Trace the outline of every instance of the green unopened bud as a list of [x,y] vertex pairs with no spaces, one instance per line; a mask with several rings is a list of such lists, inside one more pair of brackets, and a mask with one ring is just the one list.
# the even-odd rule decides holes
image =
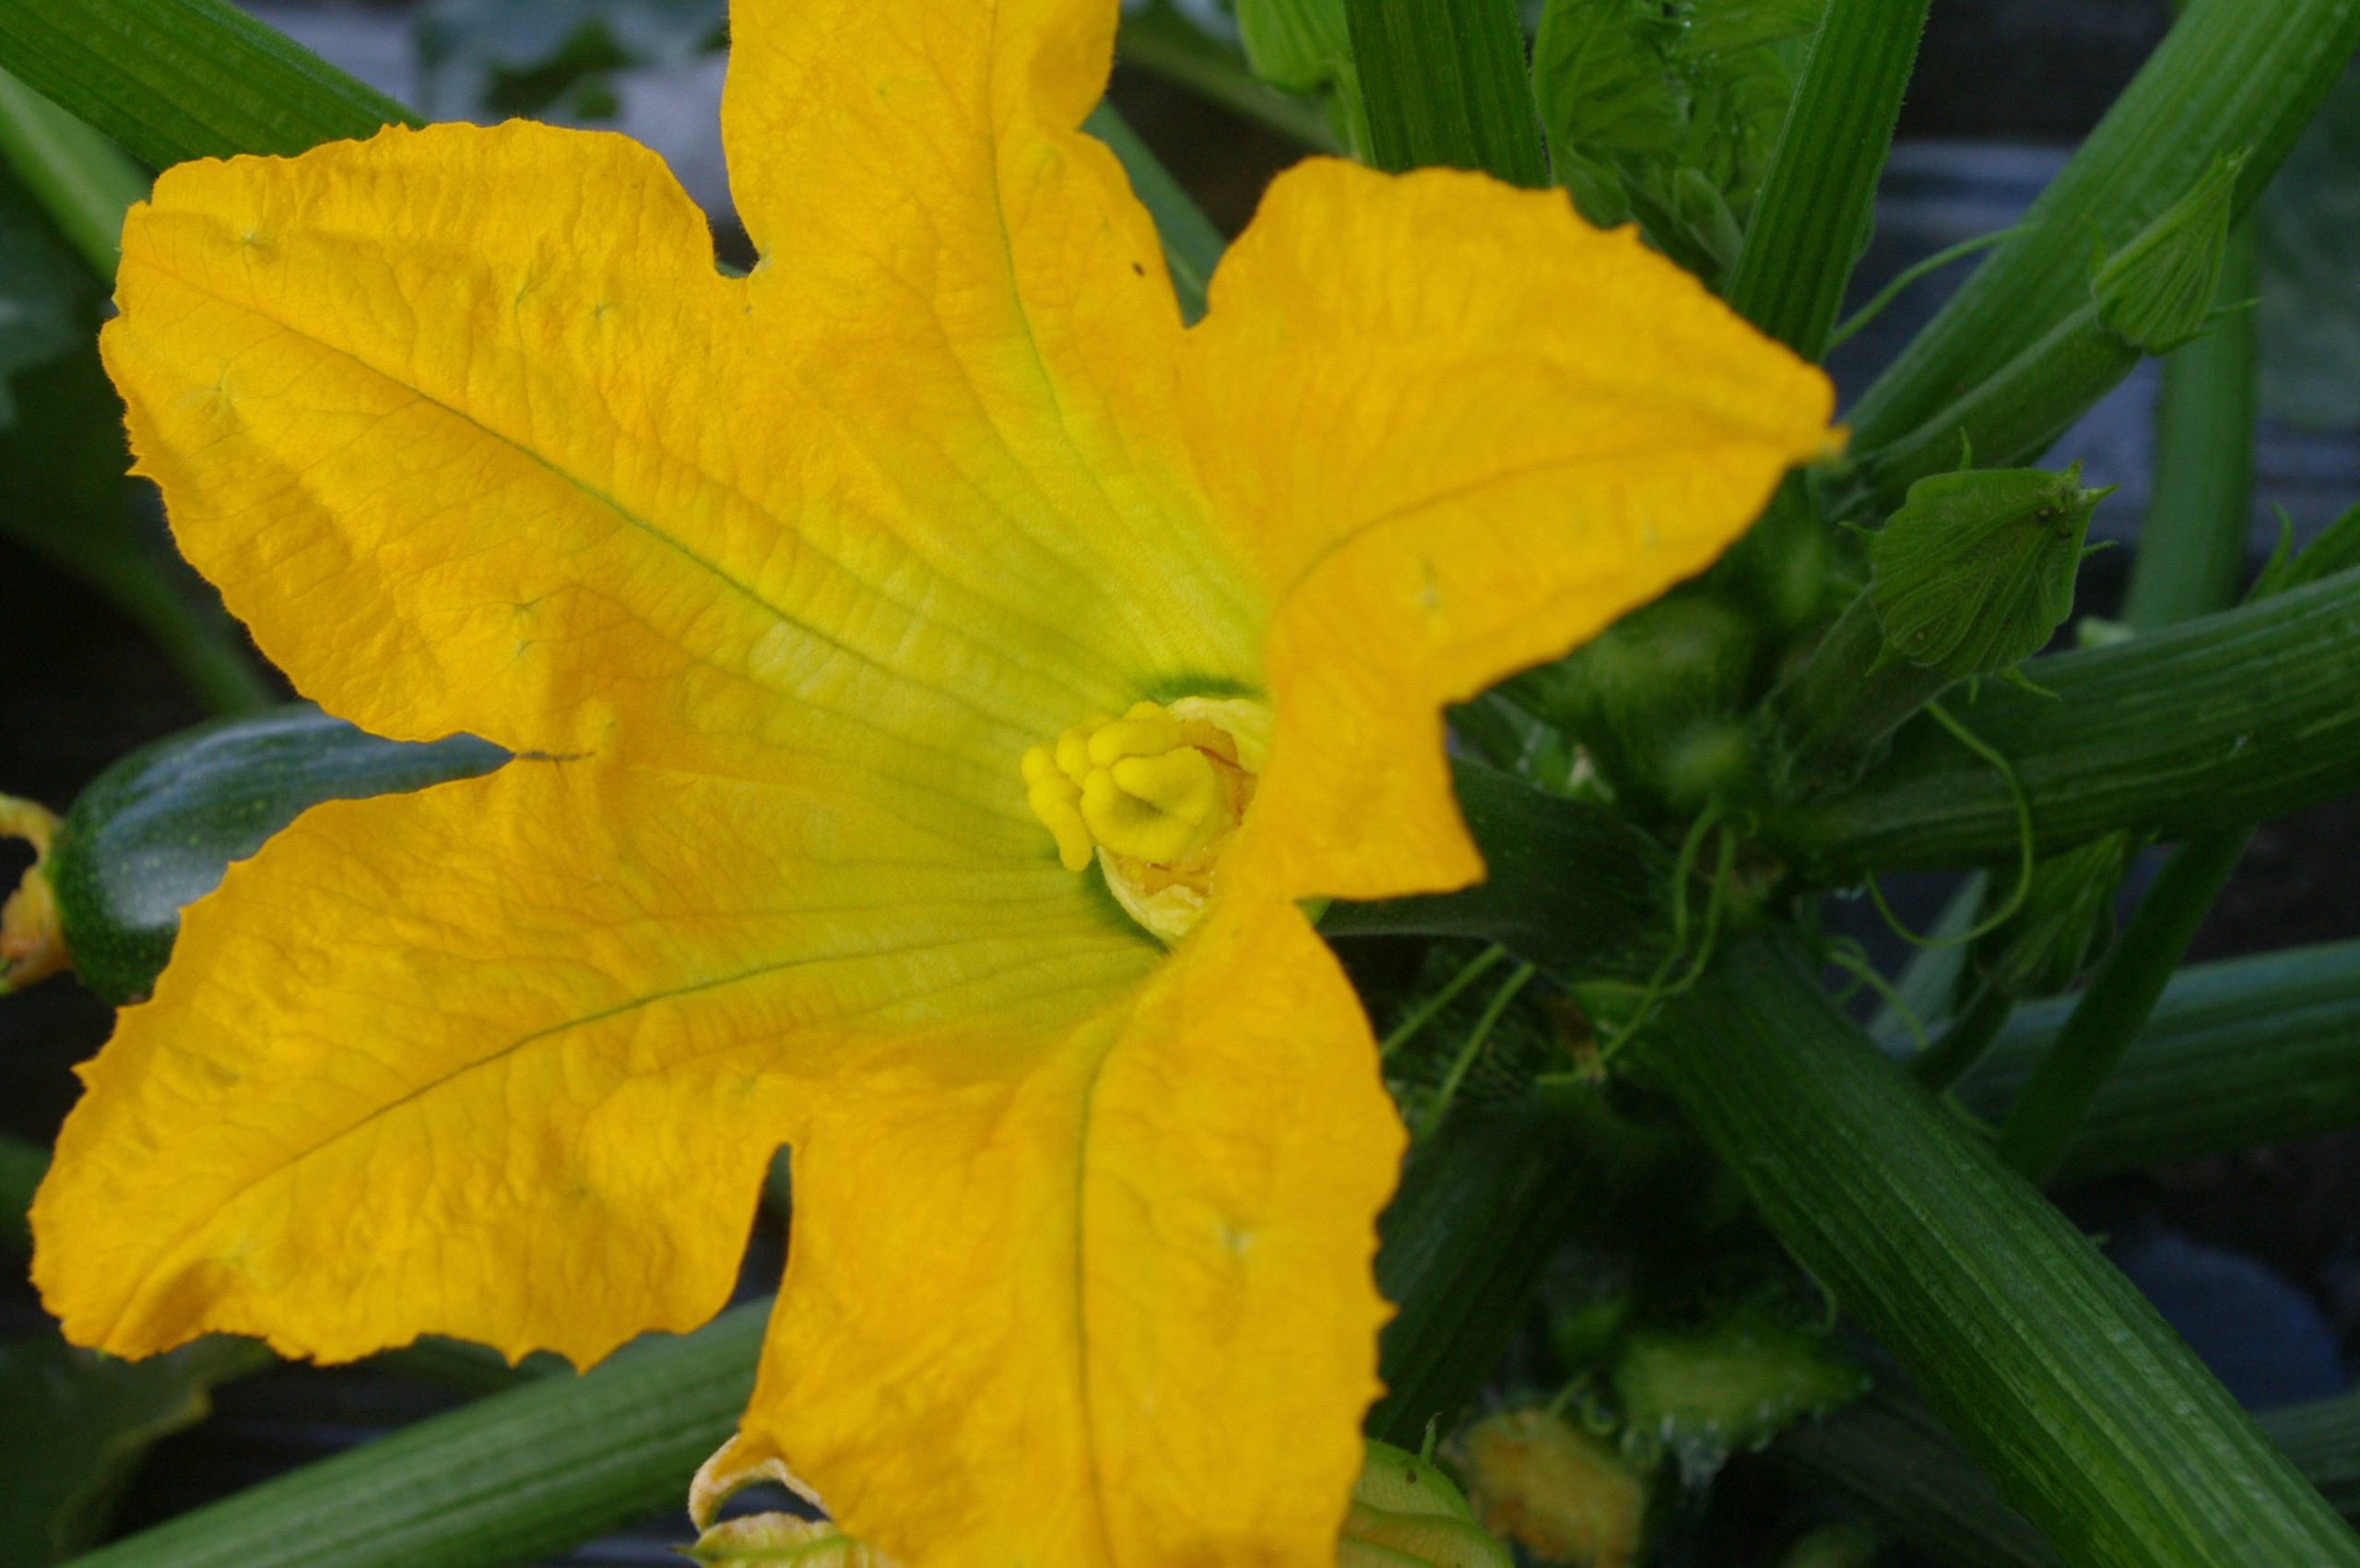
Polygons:
[[2078,465],[2060,475],[2033,469],[1965,471],[1933,476],[1913,484],[1904,505],[1871,539],[1869,597],[1889,651],[1899,658],[1953,679],[2011,668],[2041,649],[2071,613],[2075,576],[2094,508],[2113,489],[2084,489]]
[[2223,155],[2192,187],[2118,253],[2094,261],[2092,282],[2100,324],[2123,341],[2150,353],[2165,354],[2201,334],[2212,316],[2223,267],[2237,180],[2248,155]]
[[1725,773],[1727,744],[1717,732],[1743,708],[1761,640],[1758,628],[1738,605],[1709,592],[1693,591],[1657,601],[1631,613],[1565,658],[1519,677],[1508,689],[1512,701],[1572,735],[1587,749],[1601,776],[1622,796],[1685,802],[1685,792],[1709,787]]
[[1512,1568],[1507,1550],[1479,1525],[1467,1499],[1436,1465],[1389,1444],[1371,1440],[1362,1474],[1354,1489],[1339,1545],[1338,1568]]
[[2012,998],[2054,996],[2071,987],[2093,956],[2110,941],[2114,925],[2114,901],[2133,848],[2129,835],[2116,832],[2037,861],[2017,914],[1976,943],[1975,961],[1987,981]]
[[1625,1568],[1639,1559],[1649,1498],[1647,1482],[1609,1445],[1548,1409],[1524,1408],[1501,1411],[1465,1430],[1453,1441],[1453,1458],[1467,1481],[1477,1515],[1491,1530],[1516,1542],[1544,1562],[1577,1568]]
[[1692,1480],[1706,1480],[1734,1452],[1759,1447],[1797,1419],[1839,1408],[1867,1392],[1867,1374],[1829,1349],[1822,1333],[1792,1325],[1766,1309],[1746,1305],[1705,1328],[1677,1332],[1655,1330],[1630,1335],[1612,1377],[1626,1421],[1625,1445],[1669,1447]]

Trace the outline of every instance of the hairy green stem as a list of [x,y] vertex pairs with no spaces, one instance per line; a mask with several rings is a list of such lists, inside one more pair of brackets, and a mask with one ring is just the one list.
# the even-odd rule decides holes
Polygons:
[[1772,699],[1769,750],[1776,775],[1774,788],[1789,795],[1853,777],[1890,734],[1953,683],[1956,677],[1905,659],[1892,649],[1869,592],[1862,590],[1834,622],[1793,678]]
[[2069,1139],[2150,1013],[2246,847],[2251,831],[2235,829],[2196,836],[2177,848],[2095,973],[2059,1035],[2012,1105],[2002,1128],[1999,1147],[2002,1158],[2037,1184],[2054,1175]]
[[2360,1563],[2360,1543],[2142,1298],[2077,1231],[1836,1012],[1793,955],[1766,942],[1733,946],[1692,992],[1669,1003],[1641,1057],[1735,1174],[1787,1247],[1883,1346],[1980,1463],[2070,1564],[2204,1568],[2225,1562]]
[[[2096,1094],[2056,1174],[2063,1182],[2094,1179],[2360,1125],[2360,942],[2308,948],[2185,969],[2174,975],[2115,1072]],[[2075,1001],[2066,998],[2024,1007],[2006,1026],[1987,1059],[1959,1084],[1958,1097],[1972,1112],[1996,1122],[2007,1113],[2071,1016]]]
[[1851,410],[1856,450],[1871,452],[1918,428],[1955,426],[1941,411],[2065,322],[2088,301],[2091,231],[2118,245],[2147,225],[2222,156],[2248,150],[2236,197],[2239,213],[2259,195],[2360,42],[2360,0],[2203,0],[2189,9],[2028,215],[2029,231],[1993,253]]
[[533,1561],[682,1502],[690,1475],[727,1436],[751,1391],[754,1365],[770,1306],[762,1301],[734,1308],[694,1335],[643,1340],[585,1375],[542,1377],[249,1489],[75,1561],[80,1568],[407,1568],[429,1562],[456,1567]]
[[1218,106],[1315,152],[1335,153],[1340,150],[1328,120],[1316,105],[1278,90],[1258,80],[1234,53],[1206,35],[1169,6],[1156,5],[1125,16],[1117,37],[1117,60],[1182,86]]
[[[2013,1512],[1924,1404],[1896,1390],[1882,1390],[1829,1420],[1792,1427],[1770,1450],[1768,1461],[1796,1479],[1835,1490],[1902,1542],[1951,1568],[2058,1568],[2059,1560],[2020,1514]],[[2255,1419],[2262,1431],[2346,1520],[2360,1524],[2360,1396],[2348,1396],[2260,1413]]]
[[[2142,631],[2223,610],[2235,604],[2246,563],[2258,389],[2258,326],[2251,310],[2234,310],[2215,322],[2205,335],[2165,358],[2155,430],[2156,451],[2150,502],[2142,523],[2122,619]],[[2220,299],[2233,306],[2250,299],[2258,286],[2255,243],[2250,224],[2239,226],[2230,236],[2220,287]]]
[[1524,38],[1515,0],[1346,0],[1346,14],[1369,126],[1373,163],[1394,171],[1435,165],[1484,171],[1512,183],[1539,189],[1551,182],[1527,65]]
[[[1987,679],[1973,697],[1945,701],[1956,720],[2010,761],[2030,805],[2036,848],[2045,854],[2119,828],[2151,831],[2169,839],[2277,815],[2360,786],[2360,574],[2343,574],[2258,603],[2105,647],[2034,660],[2023,668],[2036,691]],[[1767,814],[1763,837],[1808,877],[1831,886],[1869,870],[2007,865],[2022,851],[2016,800],[2005,778],[1928,717],[1897,731],[1892,753],[1854,784]]]
[[1729,304],[1764,331],[1814,361],[1823,354],[1851,274],[1869,229],[1876,190],[1924,26],[1929,0],[1831,0],[1820,24],[1791,109],[1781,132],[1724,294]]
[[1935,1094],[1948,1090],[1975,1067],[1994,1045],[2014,1006],[2013,998],[1999,986],[1986,983],[1927,1050],[1910,1061],[1909,1067],[1920,1085]]

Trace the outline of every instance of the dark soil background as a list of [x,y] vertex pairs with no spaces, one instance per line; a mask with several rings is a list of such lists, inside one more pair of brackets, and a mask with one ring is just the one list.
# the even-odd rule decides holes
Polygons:
[[[2360,1134],[2330,1137],[2174,1169],[2074,1196],[2083,1222],[2119,1240],[2117,1254],[2251,1403],[2338,1393],[2360,1361]],[[1935,8],[1860,292],[1945,243],[2007,225],[2130,75],[2168,23],[2166,0],[1948,0]],[[85,783],[126,750],[205,717],[165,663],[103,599],[0,540],[0,789],[65,807]],[[433,1409],[453,1397],[378,1373],[283,1370],[223,1389],[212,1424],[160,1446],[125,1508],[125,1525],[153,1521]],[[2344,801],[2267,825],[2197,945],[2203,959],[2360,936],[2360,806]],[[1116,77],[1117,102],[1226,230],[1245,223],[1265,179],[1296,156],[1279,139],[1223,117],[1184,91],[1125,70]],[[110,1012],[68,981],[0,1002],[0,1129],[47,1140],[77,1092],[69,1068],[104,1041]],[[2280,501],[2310,530],[2360,497],[2360,442],[2272,427],[2264,431],[2256,517]],[[2130,534],[2143,494],[2152,366],[2068,437],[2059,453],[2088,457],[2092,481],[2126,483],[2102,517],[2106,532]],[[403,56],[400,6],[257,6],[348,66],[381,79]],[[1941,283],[1921,288],[1836,360],[1838,377],[1854,391],[1939,301]],[[572,1562],[673,1562],[663,1544],[687,1539],[681,1519],[571,1555]],[[2122,551],[2092,560],[2083,607],[2104,613],[2120,591]],[[28,1330],[41,1322],[29,1289],[0,1281],[0,1333]],[[1921,918],[1942,890],[1931,881],[1907,890]],[[24,864],[14,845],[0,849],[0,887]],[[774,1243],[762,1266],[774,1279]]]

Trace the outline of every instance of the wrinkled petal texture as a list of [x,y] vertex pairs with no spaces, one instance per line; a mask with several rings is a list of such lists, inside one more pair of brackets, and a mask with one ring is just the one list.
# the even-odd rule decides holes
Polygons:
[[1439,710],[1575,644],[1707,564],[1756,517],[1783,471],[1825,446],[1834,395],[1823,374],[1753,331],[1628,229],[1602,233],[1581,222],[1562,192],[1521,192],[1478,175],[1433,170],[1394,179],[1335,160],[1313,160],[1280,176],[1214,277],[1209,317],[1189,334],[1182,371],[1186,412],[1222,517],[1255,558],[1275,608],[1264,658],[1280,728],[1248,832],[1233,853],[1243,873],[1292,894],[1369,898],[1462,886],[1481,874],[1447,784]]
[[[382,735],[485,734],[519,754],[490,778],[310,812],[187,914],[176,962],[94,1065],[36,1210],[39,1283],[77,1338],[138,1354],[224,1328],[333,1360],[434,1331],[592,1360],[641,1328],[692,1326],[726,1298],[768,1155],[793,1146],[797,1208],[787,1283],[746,1429],[820,1488],[851,1531],[916,1567],[1167,1568],[1330,1562],[1375,1376],[1374,1223],[1399,1155],[1364,1018],[1291,898],[1443,888],[1478,874],[1443,772],[1439,706],[1566,646],[1712,559],[1824,430],[1827,387],[1633,240],[1584,229],[1563,201],[1454,174],[1388,179],[1325,162],[1283,178],[1221,273],[1208,322],[1183,332],[1151,228],[1106,149],[1074,128],[1104,86],[1115,15],[1111,0],[740,0],[724,119],[738,200],[763,258],[746,279],[718,276],[702,218],[652,154],[617,137],[521,124],[393,132],[302,157],[183,165],[132,217],[105,356],[183,548],[306,696]],[[1206,924],[1167,960],[1091,879],[1065,874],[1021,793],[1024,748],[1142,698],[1268,692],[1279,713],[1273,760]]]
[[794,1155],[797,1211],[785,1287],[746,1432],[787,1455],[853,1534],[899,1559],[965,1568],[1063,1563],[1152,1568],[1328,1563],[1362,1453],[1355,1417],[1375,1393],[1372,1216],[1389,1191],[1403,1135],[1378,1078],[1358,1003],[1331,956],[1291,905],[1233,905],[1212,917],[1139,995],[1018,1060],[969,1056],[954,1077],[943,1054],[831,1095]]
[[973,1050],[1014,1054],[1062,1021],[1113,1005],[1136,990],[1142,961],[1073,910],[1056,867],[832,863],[833,846],[861,825],[839,812],[796,819],[771,787],[601,763],[517,760],[493,774],[411,796],[326,805],[308,812],[188,913],[173,963],[93,1065],[36,1207],[38,1283],[71,1336],[123,1354],[151,1354],[214,1328],[262,1336],[287,1352],[346,1360],[432,1329],[518,1353],[548,1346],[586,1363],[643,1328],[692,1328],[726,1301],[770,1153],[794,1137],[804,1081],[842,1072],[884,1043],[954,1032]]

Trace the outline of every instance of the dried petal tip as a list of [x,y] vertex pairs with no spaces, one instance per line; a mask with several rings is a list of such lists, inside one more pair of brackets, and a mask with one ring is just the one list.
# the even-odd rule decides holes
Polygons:
[[798,1568],[895,1568],[889,1560],[844,1534],[832,1523],[770,1512],[716,1523],[713,1517],[727,1498],[749,1486],[767,1482],[780,1485],[816,1508],[820,1506],[817,1494],[787,1468],[781,1457],[742,1436],[735,1436],[702,1466],[692,1480],[688,1506],[691,1521],[701,1532],[695,1545],[681,1550],[684,1556],[704,1564],[787,1563]]
[[0,795],[0,837],[18,838],[32,845],[36,858],[12,896],[0,905],[0,996],[21,989],[69,967],[54,889],[45,868],[59,819],[45,808],[28,801]]

